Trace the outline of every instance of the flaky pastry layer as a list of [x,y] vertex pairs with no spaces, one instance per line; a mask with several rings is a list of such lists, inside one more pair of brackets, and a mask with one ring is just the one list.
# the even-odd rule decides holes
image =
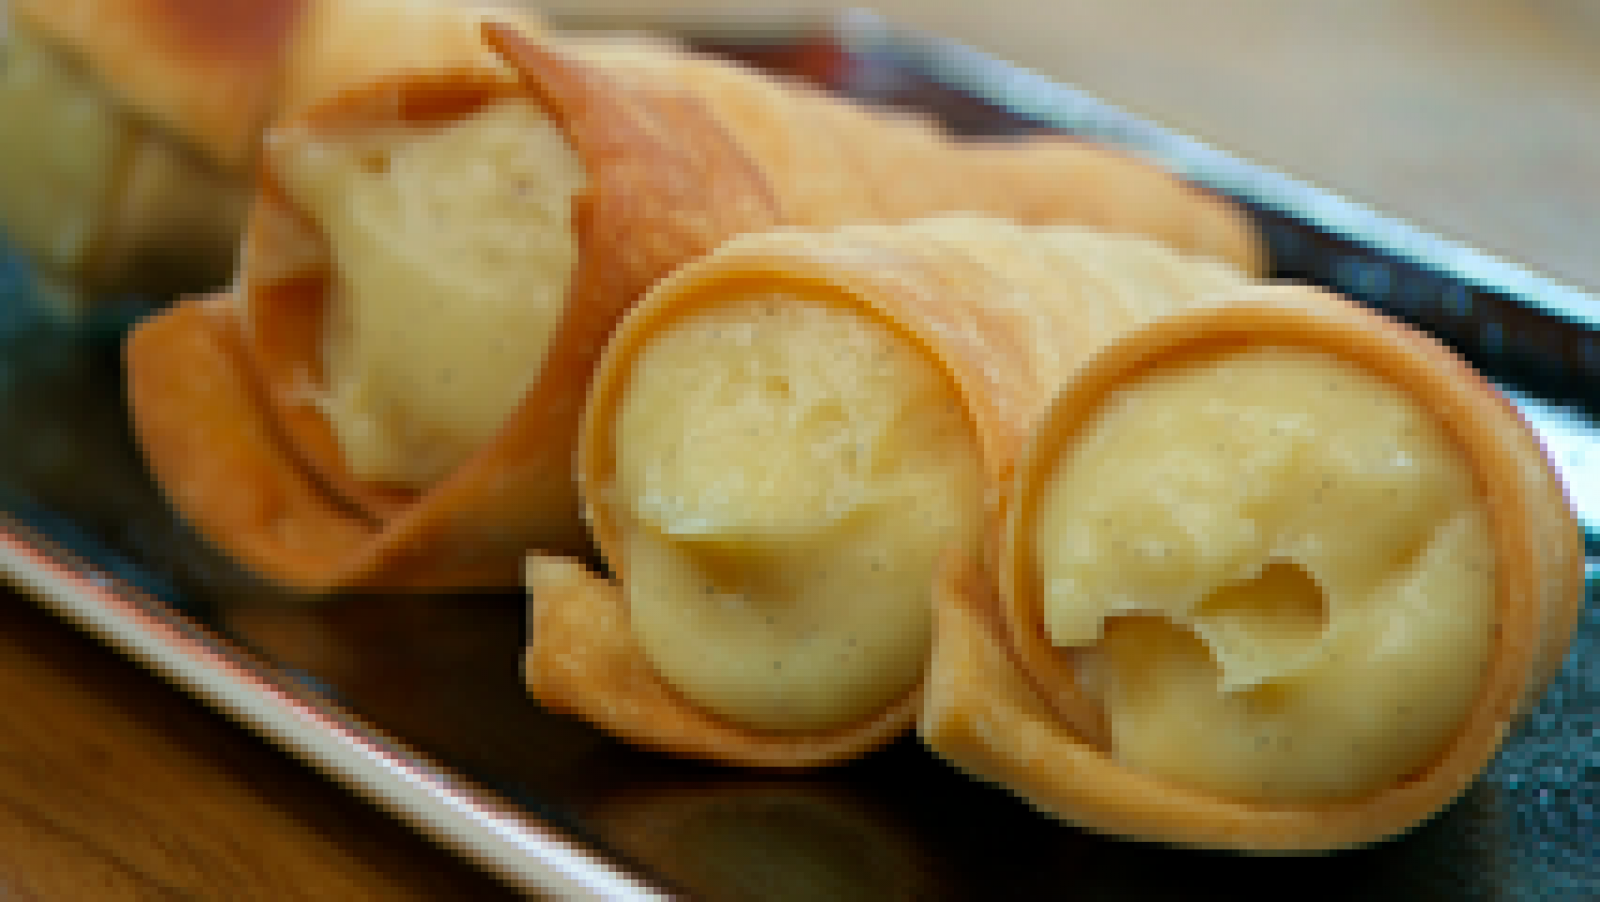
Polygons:
[[[212,541],[228,550],[253,547],[253,566],[269,578],[317,590],[350,585],[417,586],[513,585],[519,582],[521,557],[533,546],[579,552],[588,544],[571,475],[572,441],[594,362],[617,316],[653,282],[680,261],[703,253],[730,235],[762,227],[775,219],[763,184],[696,105],[671,97],[618,97],[583,69],[556,71],[531,95],[494,69],[411,75],[342,95],[285,125],[282,133],[315,141],[395,125],[444,129],[498,101],[526,97],[555,123],[584,171],[584,187],[573,199],[570,228],[577,253],[553,336],[523,339],[530,358],[544,355],[537,377],[493,435],[446,474],[417,489],[361,479],[352,472],[316,399],[328,388],[323,368],[332,259],[316,222],[296,204],[269,165],[252,216],[234,311],[245,352],[234,362],[259,389],[231,417],[269,422],[276,441],[263,453],[278,457],[282,473],[300,473],[306,497],[319,493],[325,500],[282,515],[317,522],[333,509],[348,511],[365,529],[319,551],[315,570],[285,543],[281,563],[273,563],[274,534],[260,535],[260,524],[239,518],[232,499],[185,489],[192,461],[157,459],[168,453],[197,454],[210,430],[226,428],[217,410],[182,412],[190,397],[142,395],[133,416],[188,435],[167,436],[145,428],[145,449],[169,494]],[[129,371],[179,369],[183,362],[162,352],[161,343],[178,337],[151,322],[152,337],[133,346]],[[233,493],[249,495],[255,488],[244,481]]]
[[[621,448],[622,418],[643,357],[681,325],[705,317],[734,342],[758,325],[741,317],[720,318],[753,297],[856,316],[895,336],[895,353],[915,354],[945,378],[954,391],[931,393],[915,403],[958,406],[964,439],[977,447],[981,495],[987,504],[1029,425],[1059,385],[1095,347],[1136,323],[1244,283],[1243,276],[1210,259],[1184,257],[1147,240],[1071,228],[1035,229],[978,217],[945,217],[897,226],[852,226],[825,232],[793,229],[739,237],[663,281],[623,322],[601,362],[585,416],[579,461],[588,519],[616,583],[591,578],[582,593],[588,606],[607,594],[616,629],[629,632],[636,567],[645,566],[630,547],[630,531],[645,525],[683,546],[709,540],[718,556],[797,554],[833,529],[852,502],[878,493],[867,467],[861,492],[820,478],[786,483],[762,476],[768,463],[795,478],[810,453],[827,453],[831,426],[820,432],[784,426],[781,433],[824,443],[745,455],[756,467],[730,461],[699,477],[695,468],[659,486],[633,465],[685,447],[672,422],[696,428],[731,419],[721,409],[686,409],[638,431],[661,447]],[[610,669],[610,661],[534,628],[524,665],[530,693],[631,739],[687,755],[707,757],[720,739],[688,739],[682,724],[712,722],[766,742],[789,741],[804,749],[812,733],[738,727],[689,700],[640,648],[630,668],[638,683],[584,677],[587,668]],[[530,589],[534,620],[571,601],[574,594],[541,584]],[[823,732],[882,737],[883,718],[902,710],[897,702],[873,716]],[[786,511],[775,521],[733,508],[739,498],[763,498]],[[829,591],[862,606],[874,604],[874,593],[860,584],[840,583]],[[827,353],[771,352],[807,368],[827,359]],[[811,416],[822,407],[781,405],[762,417]],[[972,549],[981,516],[952,533]],[[875,418],[842,419],[840,428],[868,428]],[[750,385],[778,385],[787,379],[776,370]],[[906,575],[920,581],[924,600],[932,572]],[[737,743],[717,760],[740,760]],[[751,332],[750,347],[771,349]],[[930,483],[921,494],[952,491]],[[789,393],[809,393],[788,378]],[[693,488],[697,497],[667,497]],[[816,568],[840,563],[819,557]]]
[[[1473,780],[1558,667],[1575,623],[1583,582],[1582,538],[1560,484],[1532,432],[1505,399],[1459,359],[1431,339],[1337,297],[1309,288],[1276,285],[1242,292],[1221,306],[1158,321],[1105,349],[1058,398],[1018,466],[986,563],[952,558],[941,582],[934,658],[919,730],[931,748],[967,772],[1005,786],[1036,807],[1099,832],[1180,844],[1262,851],[1318,851],[1368,843],[1404,833],[1449,803]],[[1090,687],[1078,686],[1071,658],[1062,656],[1046,641],[1033,568],[1035,533],[1017,524],[1035,522],[1044,484],[1064,449],[1114,392],[1169,364],[1260,346],[1298,348],[1335,357],[1393,386],[1431,414],[1466,462],[1489,523],[1494,552],[1493,634],[1487,664],[1466,713],[1440,752],[1404,776],[1353,798],[1303,801],[1232,798],[1130,768],[1110,755]]]
[[0,151],[0,221],[51,277],[81,295],[133,290],[159,295],[222,287],[234,265],[260,139],[269,123],[343,90],[399,72],[500,65],[478,33],[486,14],[535,34],[543,31],[539,18],[524,8],[444,0],[19,0],[11,4],[6,66],[0,74],[0,117],[23,124]]

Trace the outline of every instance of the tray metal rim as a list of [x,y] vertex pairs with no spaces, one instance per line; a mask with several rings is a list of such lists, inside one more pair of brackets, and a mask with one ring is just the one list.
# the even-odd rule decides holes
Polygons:
[[533,815],[513,810],[495,795],[336,704],[287,679],[227,639],[59,547],[0,510],[0,577],[43,607],[344,786],[475,861],[518,889],[555,893],[564,898],[644,900],[666,898],[660,891],[565,837]]
[[896,24],[868,9],[849,9],[835,21],[836,35],[846,49],[859,54],[885,54],[915,61],[924,72],[945,85],[1043,123],[1063,127],[1132,152],[1192,181],[1256,205],[1291,215],[1336,236],[1356,240],[1391,254],[1408,257],[1424,266],[1477,287],[1507,293],[1522,302],[1591,329],[1600,329],[1600,289],[1591,292],[1538,272],[1527,266],[1426,229],[1369,205],[1352,200],[1163,125],[1136,116],[1093,93],[948,38]]
[[[667,896],[614,863],[566,838],[531,812],[516,811],[495,794],[290,679],[274,679],[272,669],[229,640],[48,541],[0,509],[0,580],[182,690],[522,890],[554,893],[566,898],[649,899]],[[955,41],[894,23],[866,9],[847,9],[834,14],[699,16],[572,17],[557,23],[586,27],[667,28],[686,37],[734,33],[754,41],[781,42],[824,35],[852,54],[886,53],[918,61],[926,73],[963,92],[1048,123],[1070,124],[1086,135],[1117,144],[1197,183],[1299,218],[1320,229],[1410,258],[1463,282],[1498,291],[1589,330],[1600,329],[1600,297],[1478,249],[1453,241],[1141,118],[1086,92]],[[1600,577],[1600,563],[1590,558],[1588,577]]]

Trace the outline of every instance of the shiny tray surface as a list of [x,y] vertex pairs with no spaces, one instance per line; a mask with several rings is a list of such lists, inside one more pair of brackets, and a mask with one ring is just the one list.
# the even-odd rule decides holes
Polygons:
[[[1595,578],[1571,657],[1537,711],[1462,800],[1405,839],[1327,857],[1258,859],[1157,847],[1096,837],[1041,817],[1005,793],[958,775],[908,739],[850,765],[813,775],[780,778],[688,763],[629,748],[579,723],[545,712],[523,695],[516,670],[526,621],[518,594],[357,595],[313,606],[256,582],[206,547],[172,514],[147,476],[128,434],[120,374],[120,337],[153,302],[112,298],[81,319],[63,320],[31,291],[26,262],[0,245],[0,503],[0,569],[46,604],[295,753],[522,886],[605,896],[679,892],[702,899],[962,899],[1068,894],[1083,899],[1276,898],[1294,886],[1365,899],[1590,899],[1600,892],[1600,647]],[[1144,123],[1086,96],[960,47],[860,16],[816,26],[697,32],[704,46],[868,100],[930,112],[960,132],[995,135],[1059,129],[1119,143],[1248,203],[1268,237],[1280,275],[1331,286],[1435,332],[1505,386],[1542,433],[1591,531],[1591,577],[1600,512],[1599,300],[1429,235]]]

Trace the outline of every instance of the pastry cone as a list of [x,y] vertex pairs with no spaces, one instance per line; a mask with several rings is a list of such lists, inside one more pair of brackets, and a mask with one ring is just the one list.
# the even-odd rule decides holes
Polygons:
[[[0,229],[30,256],[41,279],[58,289],[70,309],[77,289],[92,293],[138,285],[160,290],[181,286],[188,280],[225,281],[245,197],[236,180],[190,147],[163,137],[143,121],[123,113],[100,97],[93,77],[81,64],[57,51],[34,27],[19,22],[8,35],[0,77],[0,120],[18,124],[0,148]],[[248,91],[238,85],[241,107],[248,104]]]
[[[734,235],[771,227],[787,218],[779,198],[797,193],[730,137],[707,99],[672,85],[660,90],[531,44],[505,27],[485,29],[521,74],[521,93],[505,86],[496,70],[464,70],[430,79],[401,79],[344,95],[274,128],[264,160],[261,195],[248,234],[239,294],[250,354],[285,450],[336,498],[371,518],[386,537],[373,548],[342,550],[353,563],[321,574],[268,566],[266,576],[310,586],[515,584],[526,548],[572,551],[586,542],[569,463],[588,375],[614,320],[655,280]],[[494,150],[476,132],[480,111],[521,103],[532,118],[512,127],[536,130],[549,162]],[[1246,228],[1231,209],[1160,176],[1174,221],[1212,220]],[[461,157],[428,174],[390,158],[427,142],[456,142]],[[220,545],[229,546],[232,527],[204,510],[186,510]],[[547,272],[502,277],[514,258],[548,258]],[[458,181],[475,178],[483,202],[464,201]],[[390,324],[405,321],[407,337],[380,348]],[[155,461],[158,472],[187,472],[181,461]],[[384,211],[361,199],[390,191]],[[405,216],[450,205],[450,216]],[[387,365],[382,386],[363,376]],[[151,442],[152,453],[191,442]],[[150,355],[135,365],[176,366]],[[462,568],[460,555],[474,556],[482,564]],[[826,102],[804,94],[802,107]]]
[[965,771],[1008,788],[1045,812],[1099,832],[1170,843],[1265,852],[1312,852],[1371,843],[1406,832],[1454,800],[1475,778],[1560,665],[1579,609],[1584,567],[1581,533],[1539,442],[1507,401],[1455,355],[1422,334],[1316,289],[1275,285],[1242,292],[1228,304],[1155,322],[1108,347],[1074,379],[1052,406],[1017,465],[987,562],[952,555],[939,581],[935,648],[919,730],[930,748]]
[[784,230],[740,237],[664,279],[618,328],[600,364],[586,410],[578,460],[587,518],[615,581],[609,583],[573,562],[536,554],[527,565],[532,619],[523,673],[532,696],[631,741],[677,754],[753,766],[804,768],[856,756],[910,726],[929,644],[932,559],[949,544],[975,549],[987,499],[1054,389],[1099,345],[1128,327],[1243,283],[1243,276],[1213,259],[1180,255],[1148,240],[1068,227],[1031,229],[988,218],[946,217],[897,226],[851,226],[832,231]]
[[[1082,224],[1120,233],[1146,235],[1182,251],[1216,256],[1247,272],[1259,273],[1266,265],[1259,239],[1242,210],[1233,203],[1126,154],[1090,142],[1061,137],[1008,140],[955,139],[924,119],[843,101],[804,84],[765,75],[739,64],[692,54],[661,41],[561,35],[552,41],[562,53],[602,70],[623,89],[676,90],[701,102],[769,181],[786,224],[823,228],[857,222],[898,222],[935,214],[959,212],[996,216],[1027,224]],[[487,35],[525,79],[536,85],[561,61],[507,29],[491,25]]]
[[[205,3],[150,0],[15,0],[0,75],[0,119],[28,125],[0,148],[0,226],[36,260],[45,278],[90,292],[135,289],[161,294],[222,285],[231,270],[249,192],[248,175],[262,131],[272,119],[340,89],[396,70],[496,64],[477,34],[482,12],[453,0],[217,0]],[[537,30],[533,16],[491,5],[494,15]]]
[[[588,546],[571,477],[573,437],[594,361],[621,310],[679,261],[703,254],[731,235],[768,226],[776,216],[763,182],[695,104],[667,95],[611,103],[600,85],[575,69],[534,100],[495,69],[465,69],[400,77],[348,92],[276,127],[269,139],[237,299],[221,323],[186,308],[223,309],[216,301],[190,301],[142,326],[127,351],[134,420],[147,460],[171,499],[202,533],[273,580],[305,588],[517,585],[528,547],[578,551]],[[197,327],[231,335],[211,358],[230,384],[254,387],[221,403],[189,385],[196,363],[172,350],[197,339],[184,333]],[[272,438],[233,471],[209,450],[245,423]],[[255,480],[267,458],[275,478]],[[341,536],[304,544],[301,536]]]

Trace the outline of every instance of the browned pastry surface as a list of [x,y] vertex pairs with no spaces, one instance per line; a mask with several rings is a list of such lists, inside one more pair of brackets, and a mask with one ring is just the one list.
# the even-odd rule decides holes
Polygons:
[[[1244,292],[1235,303],[1157,322],[1109,347],[1056,402],[1022,461],[1008,493],[1007,527],[992,530],[989,563],[951,558],[939,584],[936,651],[919,729],[930,748],[968,772],[1007,787],[1037,807],[1096,831],[1181,844],[1261,851],[1315,851],[1369,843],[1403,833],[1448,804],[1471,783],[1554,673],[1569,643],[1582,596],[1584,558],[1580,533],[1559,482],[1534,435],[1506,400],[1458,358],[1427,336],[1310,287],[1277,286]],[[1039,618],[1037,579],[1026,574],[1033,541],[1027,527],[1056,454],[1116,389],[1174,361],[1202,358],[1228,349],[1264,345],[1306,348],[1330,353],[1395,385],[1434,415],[1466,456],[1489,513],[1496,556],[1494,634],[1487,670],[1465,720],[1436,761],[1409,777],[1356,798],[1312,803],[1238,801],[1176,784],[1118,764],[1082,715],[1071,669],[1045,640]]]

